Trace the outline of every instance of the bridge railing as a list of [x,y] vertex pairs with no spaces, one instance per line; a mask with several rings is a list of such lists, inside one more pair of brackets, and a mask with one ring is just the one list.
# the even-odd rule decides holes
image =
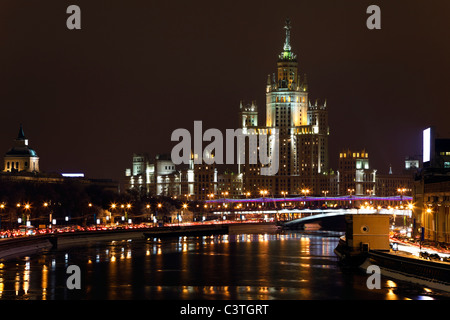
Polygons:
[[346,196],[340,196],[318,197],[311,196],[285,197],[270,197],[248,198],[237,199],[231,198],[221,198],[206,200],[205,203],[235,203],[256,202],[260,203],[265,202],[310,202],[341,201],[373,201],[377,202],[388,201],[412,201],[413,198],[409,196],[390,196],[386,197],[372,196],[359,196],[350,195]]

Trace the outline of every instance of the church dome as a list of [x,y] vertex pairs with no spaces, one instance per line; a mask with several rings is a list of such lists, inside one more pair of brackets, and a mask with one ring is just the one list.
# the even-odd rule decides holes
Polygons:
[[32,157],[36,157],[38,156],[35,150],[32,149],[27,146],[17,146],[12,148],[4,155],[9,156],[17,156]]

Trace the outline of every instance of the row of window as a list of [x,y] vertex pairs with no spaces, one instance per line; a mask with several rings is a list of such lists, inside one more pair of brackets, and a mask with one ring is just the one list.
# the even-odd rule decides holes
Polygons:
[[288,96],[280,96],[282,97],[277,96],[274,100],[273,102],[294,102],[294,100],[298,103],[302,102],[305,103],[306,101],[306,97],[299,97],[297,96],[295,100],[294,97]]
[[[359,158],[361,155],[361,158],[368,158],[368,153],[367,153],[361,152],[363,153],[349,153],[348,156],[351,157],[353,156],[353,158]],[[347,153],[340,153],[340,158],[347,158]]]
[[[9,162],[9,160],[6,164],[6,168],[7,170],[12,169],[19,169],[19,162]],[[24,163],[24,167],[27,168],[28,168],[28,163],[26,160]]]

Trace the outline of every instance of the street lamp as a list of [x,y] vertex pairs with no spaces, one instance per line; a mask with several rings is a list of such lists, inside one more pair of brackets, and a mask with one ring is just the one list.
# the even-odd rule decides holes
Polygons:
[[305,199],[306,197],[306,195],[310,193],[310,190],[308,189],[302,189],[301,191],[304,195]]
[[[51,201],[49,202],[45,201],[42,205],[44,209],[50,208]],[[51,229],[52,223],[52,210],[49,210],[49,225]]]
[[[110,206],[111,210],[110,217],[111,220],[110,223],[113,224],[115,220],[114,217],[114,210],[116,209],[117,205],[116,203],[112,203]],[[118,221],[115,223],[118,224]]]
[[147,219],[148,221],[150,218],[150,208],[151,208],[150,204],[146,204]]
[[31,205],[28,203],[26,203],[24,207],[26,212],[27,212],[26,217],[26,226],[31,226],[30,217],[30,211]]
[[[321,192],[325,195],[324,196],[325,199],[326,198],[328,193],[329,193],[329,190],[324,190]],[[327,206],[327,201],[324,199],[324,200],[326,202],[322,205]]]
[[131,204],[129,202],[126,206],[127,210],[125,210],[125,216],[129,223],[132,223],[130,222],[131,220],[132,219],[128,219],[128,212],[131,208]]
[[406,188],[398,188],[397,190],[400,194],[400,203],[402,203],[403,195],[407,190]]
[[268,192],[268,190],[261,190],[260,193],[261,194],[263,198],[267,196]]
[[302,193],[305,199],[304,204],[306,207],[306,198],[308,193],[309,195],[310,190],[306,188],[302,189],[301,188],[301,193]]
[[188,204],[187,203],[183,203],[182,208],[184,209],[181,212],[180,214],[179,212],[178,219],[178,223],[179,225],[182,220],[182,215],[184,214],[184,210],[186,210],[188,208]]
[[[1,213],[3,214],[4,208],[5,208],[5,204],[3,203],[0,204]],[[1,216],[0,218],[0,231],[1,229]]]

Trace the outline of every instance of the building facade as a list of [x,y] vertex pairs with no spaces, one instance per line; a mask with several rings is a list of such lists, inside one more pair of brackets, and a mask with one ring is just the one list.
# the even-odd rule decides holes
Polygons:
[[133,153],[132,168],[126,170],[126,176],[129,178],[127,188],[137,189],[145,192],[149,194],[168,196],[179,196],[181,193],[181,172],[178,171],[168,155],[156,155],[154,161],[150,161],[148,155],[144,153],[134,154]]
[[[189,168],[186,170],[182,170],[181,174],[182,178],[181,192],[181,196],[186,198],[186,200],[209,200],[211,194],[217,194],[217,186],[218,172],[214,163],[210,164],[203,162],[200,164],[195,164],[194,159],[197,155],[193,154],[189,164]],[[207,156],[208,155],[203,155],[203,161]]]
[[415,182],[413,191],[414,205],[413,213],[414,221],[414,234],[418,237],[423,237],[424,240],[448,243],[450,243],[450,169],[442,170],[437,170],[427,169]]
[[[448,244],[450,243],[450,139],[435,138],[434,128],[430,130],[424,130],[423,167],[419,171],[414,182],[413,193],[414,208],[413,209],[413,233],[416,237],[424,240]],[[425,132],[429,131],[425,138]]]
[[174,197],[180,197],[189,200],[207,200],[209,195],[217,193],[217,181],[218,173],[214,164],[194,164],[194,158],[191,159],[187,168],[178,168],[171,159],[170,155],[156,155],[153,161],[144,153],[133,154],[132,168],[126,169],[125,174],[127,179],[125,188],[138,190],[150,195]]
[[376,175],[377,170],[370,168],[369,161],[369,154],[364,150],[355,152],[355,151],[348,150],[342,152],[339,154],[338,175],[338,179],[337,179],[339,195],[355,195],[359,196],[366,195],[376,195],[376,187],[375,189],[377,174]]

